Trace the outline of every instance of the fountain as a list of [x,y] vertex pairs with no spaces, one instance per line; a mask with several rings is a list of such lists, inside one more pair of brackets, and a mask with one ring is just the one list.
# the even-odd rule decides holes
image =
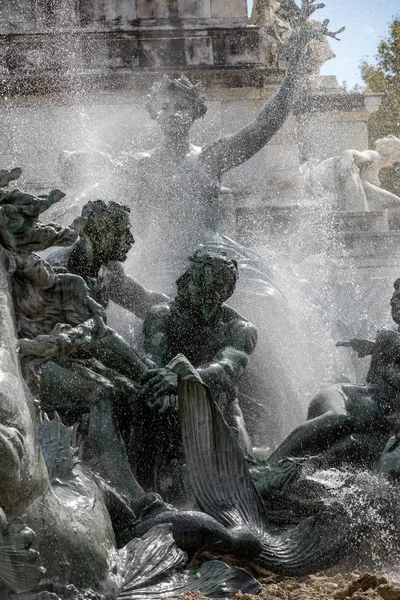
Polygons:
[[[303,0],[301,9],[293,3],[257,3],[251,24],[247,24],[244,2],[155,2],[74,4],[61,2],[35,4],[34,25],[42,35],[32,46],[27,4],[11,7],[6,18],[21,38],[6,49],[2,107],[15,144],[10,156],[27,163],[25,182],[19,168],[1,171],[0,215],[2,358],[3,387],[0,431],[2,484],[0,488],[0,594],[9,599],[106,600],[173,597],[196,590],[210,597],[259,592],[260,586],[248,571],[221,563],[228,554],[238,564],[290,576],[304,575],[332,565],[357,544],[388,530],[397,518],[396,488],[400,468],[395,406],[397,332],[381,332],[374,343],[356,339],[373,335],[387,320],[379,304],[396,270],[396,216],[385,209],[398,203],[364,173],[364,162],[384,160],[398,140],[386,137],[374,153],[337,135],[334,157],[317,151],[321,137],[311,132],[318,119],[313,106],[370,112],[366,96],[344,95],[333,87],[321,92],[315,72],[322,60],[314,44],[321,40],[326,51],[327,24],[308,20],[319,5]],[[360,192],[357,205],[327,202],[321,172],[352,158],[351,184]],[[149,123],[146,138],[129,139],[135,129],[143,126],[140,109],[132,111],[133,98],[143,107],[143,91],[151,91],[147,111],[163,132],[156,150],[142,152],[156,132]],[[206,112],[205,95],[191,77],[204,86],[213,103],[210,135],[199,120]],[[366,262],[376,281],[360,275],[370,242],[379,247],[381,264],[367,253]],[[346,347],[373,358],[366,384],[361,386],[366,368]],[[43,120],[49,123],[36,155],[30,150]],[[227,83],[237,91],[238,106],[227,103],[222,89]],[[295,117],[297,123],[298,145],[284,142]],[[267,85],[286,69],[279,88],[271,95]],[[192,125],[204,147],[191,145],[188,132]],[[391,312],[397,323],[398,284],[396,280]],[[303,425],[309,399],[326,384],[335,384],[315,397]],[[55,189],[42,193],[62,180],[70,197]],[[347,408],[357,404],[370,407],[365,414]],[[27,192],[18,191],[14,182],[20,178]],[[241,109],[253,100],[251,117]],[[364,303],[361,325],[356,302]],[[56,42],[66,33],[63,53]],[[72,245],[67,251],[54,252],[53,247]],[[132,247],[130,216],[137,243]],[[341,351],[332,343],[344,339]],[[321,133],[329,118],[316,128]]]

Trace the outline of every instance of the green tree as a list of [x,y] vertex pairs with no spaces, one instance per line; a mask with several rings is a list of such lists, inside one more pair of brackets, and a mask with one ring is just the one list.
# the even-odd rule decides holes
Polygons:
[[[375,140],[390,134],[400,137],[400,17],[396,17],[390,25],[388,38],[379,43],[375,66],[364,62],[361,66],[362,79],[366,84],[366,92],[377,92],[383,94],[381,105],[377,112],[370,117],[368,124],[369,143],[372,148]],[[395,163],[390,167],[386,167],[380,171],[380,179],[382,187],[400,196],[400,163]]]
[[379,109],[370,119],[368,124],[370,141],[371,143],[380,138],[389,134],[393,134],[400,137],[400,17],[396,17],[390,25],[388,37],[379,44],[376,59],[376,65],[371,65],[365,62],[361,66],[361,73],[363,81],[366,83],[366,91],[383,93],[382,102]]

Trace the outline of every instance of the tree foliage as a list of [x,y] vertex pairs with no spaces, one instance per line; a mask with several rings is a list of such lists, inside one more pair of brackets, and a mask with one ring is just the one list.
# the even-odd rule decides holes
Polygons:
[[376,59],[376,65],[372,65],[364,62],[361,67],[362,80],[366,83],[366,91],[383,93],[382,103],[378,111],[369,119],[369,131],[370,143],[388,134],[393,134],[400,137],[400,16],[395,18],[390,25],[388,37],[379,44]]

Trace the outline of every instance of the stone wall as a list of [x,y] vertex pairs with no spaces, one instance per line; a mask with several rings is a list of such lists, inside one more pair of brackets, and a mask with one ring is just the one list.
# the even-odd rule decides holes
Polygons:
[[[18,164],[24,167],[25,183],[33,190],[41,190],[52,185],[61,185],[57,171],[58,157],[62,150],[102,150],[117,158],[125,152],[151,148],[157,144],[159,133],[157,126],[147,115],[145,103],[152,84],[166,74],[177,77],[182,71],[194,82],[201,82],[209,105],[208,115],[194,125],[192,142],[203,144],[234,131],[254,118],[278,85],[283,74],[282,65],[273,51],[266,63],[265,33],[261,29],[262,25],[248,25],[245,0],[152,0],[109,0],[105,2],[98,0],[58,0],[51,4],[42,0],[22,0],[18,3],[2,4],[0,19],[0,116],[2,120],[3,141],[0,151],[1,166],[8,167]],[[283,212],[304,203],[299,177],[299,167],[303,161],[331,157],[350,147],[359,150],[367,149],[367,119],[380,103],[376,95],[348,94],[338,87],[334,77],[321,78],[316,75],[312,81],[306,99],[264,149],[244,165],[231,171],[222,183],[231,189],[225,214],[231,235],[249,234],[250,215],[261,207],[268,209],[273,228],[279,228]],[[254,226],[253,236],[256,242],[258,228]]]
[[247,18],[246,0],[117,0],[80,0],[76,2],[72,0],[56,0],[52,2],[45,0],[19,0],[19,2],[8,2],[0,7],[0,15],[3,29],[32,31],[39,26],[54,25],[64,27],[71,24],[82,26],[87,26],[94,23],[106,26],[130,25],[137,20],[156,21],[158,25],[161,20],[192,19],[212,20],[227,19],[236,21]]
[[[157,129],[145,114],[144,105],[153,82],[159,80],[164,73],[175,76],[183,72],[194,82],[201,82],[209,104],[208,116],[194,126],[193,139],[194,143],[204,143],[234,131],[254,118],[283,76],[283,68],[275,52],[268,54],[262,25],[248,25],[246,0],[106,0],[56,0],[51,3],[41,0],[21,0],[0,8],[0,108],[7,140],[0,152],[1,161],[16,161],[25,166],[27,179],[37,182],[42,177],[46,181],[55,180],[58,153],[64,149],[84,149],[109,150],[115,156],[129,147],[134,150],[152,147],[157,138]],[[260,205],[285,206],[302,203],[298,177],[300,164],[311,157],[321,159],[351,147],[360,150],[367,148],[366,122],[373,108],[371,97],[358,94],[346,94],[339,89],[334,78],[316,78],[309,97],[264,149],[244,165],[228,174],[224,184],[233,189],[235,205],[252,207]]]

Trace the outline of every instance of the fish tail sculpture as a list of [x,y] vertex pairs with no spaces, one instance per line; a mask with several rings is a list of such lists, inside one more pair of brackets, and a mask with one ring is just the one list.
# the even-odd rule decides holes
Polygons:
[[263,501],[252,482],[247,462],[234,435],[224,419],[220,410],[195,369],[183,355],[179,355],[167,365],[179,375],[179,405],[184,453],[190,484],[196,500],[201,509],[226,527],[239,526],[250,531],[258,537],[263,549],[252,559],[267,569],[290,576],[309,574],[334,564],[347,552],[359,534],[359,519],[353,519],[338,507],[306,519],[299,524],[284,531],[271,531]]

